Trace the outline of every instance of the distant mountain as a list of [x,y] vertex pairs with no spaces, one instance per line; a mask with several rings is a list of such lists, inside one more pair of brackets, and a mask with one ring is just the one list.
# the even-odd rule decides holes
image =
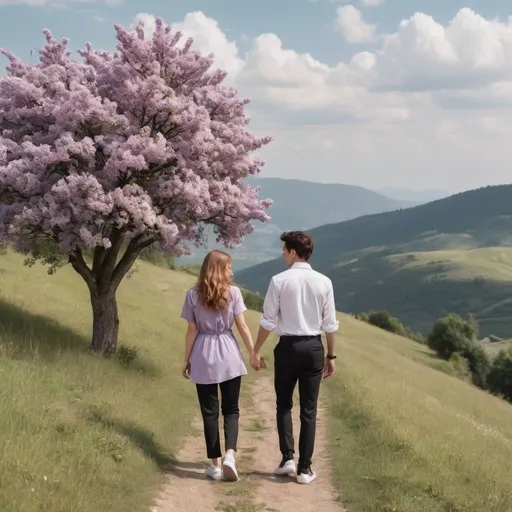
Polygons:
[[398,200],[414,202],[418,204],[426,203],[447,197],[451,195],[450,193],[440,190],[434,189],[420,190],[418,191],[400,187],[388,187],[375,190],[379,193],[392,199]]
[[291,229],[308,229],[332,222],[338,222],[355,218],[360,216],[410,207],[418,203],[414,202],[392,199],[376,192],[357,186],[332,183],[328,184],[292,179],[270,178],[252,178],[246,182],[260,187],[260,198],[270,197],[275,201],[269,212],[273,223],[286,230]]
[[[416,203],[391,199],[375,192],[361,187],[341,184],[325,184],[292,179],[268,178],[253,178],[245,181],[260,188],[259,198],[273,198],[274,204],[267,212],[272,218],[269,223],[254,222],[255,232],[248,236],[240,248],[229,251],[233,258],[235,269],[241,269],[271,259],[280,253],[281,243],[278,236],[284,231],[295,229],[307,230],[331,222],[338,222],[370,214],[411,207]],[[208,249],[221,248],[214,243],[215,237],[212,233],[210,238],[212,242],[207,250],[191,248],[194,252],[193,256],[180,258],[185,263],[201,262]]]
[[[376,309],[386,309],[414,329],[426,332],[436,317],[452,312],[463,314],[473,313],[480,322],[483,334],[495,334],[509,339],[512,334],[512,185],[481,188],[404,210],[366,216],[340,223],[325,225],[310,231],[315,241],[315,252],[311,261],[314,267],[331,278],[335,287],[337,306],[342,311],[354,313]],[[265,293],[270,277],[284,269],[281,257],[235,273],[235,280],[251,290]]]

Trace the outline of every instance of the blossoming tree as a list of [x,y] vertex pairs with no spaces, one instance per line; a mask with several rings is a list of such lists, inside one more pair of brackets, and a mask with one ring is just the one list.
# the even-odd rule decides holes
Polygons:
[[34,261],[40,260],[53,270],[69,262],[89,287],[93,314],[92,349],[106,355],[116,351],[119,320],[116,299],[116,290],[142,250],[152,245],[174,254],[184,253],[186,241],[202,245],[204,226],[213,225],[219,240],[227,246],[239,243],[253,230],[251,220],[269,221],[265,211],[272,202],[258,200],[258,189],[244,184],[243,178],[260,172],[263,161],[249,154],[271,141],[269,137],[259,138],[245,130],[248,120],[243,110],[248,100],[240,98],[235,90],[222,85],[226,72],[210,71],[214,56],[205,57],[191,50],[192,39],[180,44],[181,35],[158,19],[154,35],[145,39],[142,22],[132,31],[116,25],[118,45],[115,53],[94,51],[90,44],[80,53],[80,63],[71,59],[67,40],[57,41],[49,31],[45,31],[46,41],[37,64],[28,66],[9,52],[1,50],[9,61],[6,75],[0,77],[0,243],[8,243]]

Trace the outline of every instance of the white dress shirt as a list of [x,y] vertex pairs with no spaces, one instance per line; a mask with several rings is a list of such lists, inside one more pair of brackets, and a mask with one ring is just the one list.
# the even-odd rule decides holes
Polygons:
[[339,325],[336,315],[332,282],[328,277],[312,269],[310,264],[303,262],[296,262],[287,270],[272,277],[264,302],[260,326],[269,331],[273,331],[278,335],[318,335],[323,332],[330,333],[337,332]]

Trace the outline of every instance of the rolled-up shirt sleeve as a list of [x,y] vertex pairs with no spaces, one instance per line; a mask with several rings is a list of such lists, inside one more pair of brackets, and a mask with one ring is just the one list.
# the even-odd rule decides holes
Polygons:
[[334,297],[333,286],[330,280],[328,285],[324,305],[322,320],[322,330],[326,333],[332,333],[336,332],[339,328],[339,322],[336,317],[336,313]]
[[260,326],[269,331],[273,331],[276,327],[279,313],[279,295],[276,283],[274,278],[272,278],[269,285],[264,301],[263,308],[263,314],[260,320]]

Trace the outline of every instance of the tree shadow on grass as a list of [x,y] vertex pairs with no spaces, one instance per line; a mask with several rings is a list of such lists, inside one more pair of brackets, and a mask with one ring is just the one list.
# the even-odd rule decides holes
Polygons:
[[158,470],[164,473],[172,474],[180,478],[195,479],[205,480],[202,472],[206,467],[204,463],[189,461],[181,461],[177,459],[175,455],[164,449],[154,438],[154,433],[147,429],[125,420],[110,417],[102,411],[97,409],[93,409],[88,416],[90,422],[102,425],[106,429],[114,430],[118,434],[126,438],[143,453],[145,457],[153,461]]
[[[90,345],[90,340],[70,328],[47,316],[35,314],[3,299],[0,299],[0,352],[13,359],[34,360],[42,360],[49,363],[57,362],[63,353],[70,352],[77,354],[91,354]],[[133,371],[153,377],[158,376],[160,372],[158,367],[148,361],[138,358],[127,365],[122,365],[127,371]],[[121,365],[120,360],[114,359],[112,361]]]
[[89,340],[51,318],[35,314],[7,301],[0,299],[0,343],[6,350],[8,356],[21,359],[32,359],[41,358],[47,361],[52,361],[58,358],[62,352],[67,351],[82,353],[87,352],[90,346]]

